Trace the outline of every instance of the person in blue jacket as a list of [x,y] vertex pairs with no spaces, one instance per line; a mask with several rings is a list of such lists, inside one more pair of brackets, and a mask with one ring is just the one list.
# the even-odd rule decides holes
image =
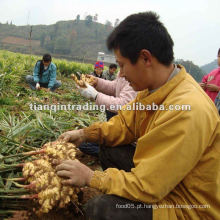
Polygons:
[[220,91],[219,91],[217,96],[215,100],[215,104],[219,113],[220,116]]
[[39,90],[41,87],[48,88],[48,91],[54,92],[57,88],[61,86],[61,81],[56,80],[56,66],[53,62],[52,64],[52,59],[50,54],[45,54],[43,57],[43,59],[38,61],[37,62],[34,69],[33,76],[29,75],[26,76],[26,80],[32,90]]

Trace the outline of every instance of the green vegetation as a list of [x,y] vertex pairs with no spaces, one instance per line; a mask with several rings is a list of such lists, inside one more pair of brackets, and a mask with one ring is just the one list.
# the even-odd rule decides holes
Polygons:
[[[75,63],[64,60],[52,59],[57,66],[57,73],[58,79],[62,81],[62,85],[56,93],[49,93],[44,90],[36,91],[31,91],[25,81],[25,75],[32,74],[35,63],[42,57],[24,55],[5,51],[0,51],[0,218],[6,217],[15,210],[21,210],[25,208],[27,202],[21,199],[21,196],[29,193],[27,191],[19,188],[17,182],[22,176],[21,169],[21,163],[31,160],[30,156],[24,153],[40,148],[47,142],[56,140],[59,135],[65,131],[69,130],[82,128],[96,121],[100,121],[102,115],[97,111],[79,111],[75,110],[69,111],[54,111],[48,110],[42,111],[30,110],[30,104],[52,105],[57,104],[74,105],[85,104],[88,100],[82,98],[75,89],[70,74],[79,71],[87,74],[93,70],[93,65],[89,64]],[[199,82],[204,74],[200,68],[189,61],[178,60],[177,63],[184,65],[189,73]]]
[[58,79],[62,81],[62,87],[55,93],[49,93],[43,90],[37,91],[31,91],[25,81],[25,76],[32,73],[35,62],[41,58],[34,56],[30,56],[12,53],[13,52],[0,51],[0,219],[7,216],[15,210],[23,210],[28,202],[21,199],[21,195],[27,195],[28,192],[17,187],[16,179],[10,180],[13,178],[18,178],[22,177],[21,171],[22,167],[19,165],[25,161],[30,160],[30,156],[23,154],[24,152],[28,152],[39,148],[47,142],[56,140],[59,135],[65,131],[82,128],[89,125],[94,122],[99,120],[100,112],[96,111],[79,111],[75,110],[71,111],[36,111],[30,109],[30,104],[67,104],[84,104],[88,101],[82,98],[75,89],[72,80],[68,77],[70,73],[77,71],[88,73],[93,69],[93,65],[69,62],[62,60],[58,60],[54,59],[53,62],[58,66]]
[[217,59],[207,64],[200,67],[206,74],[210,73],[210,72],[218,67],[217,63]]
[[[65,21],[60,21],[55,24],[51,25],[20,26],[16,26],[11,24],[0,24],[0,49],[3,49],[18,52],[29,54],[29,53],[42,55],[44,53],[49,52],[55,57],[75,60],[81,62],[94,63],[97,58],[97,53],[101,51],[108,53],[106,46],[106,40],[113,28],[112,23],[107,20],[105,24],[97,23],[97,15],[94,16],[88,15],[85,20],[80,20],[80,15],[77,15],[75,20]],[[190,61],[185,61],[179,58],[176,62],[184,65],[189,73],[199,82],[204,74],[209,72],[216,67],[216,61],[213,61],[210,65],[208,64],[202,67],[201,68]],[[74,62],[73,67],[67,67],[67,63],[63,61],[60,65],[60,73],[64,72],[68,74],[68,71],[75,71],[78,65]],[[29,40],[31,29],[32,31],[32,40],[31,49]],[[118,26],[119,21],[117,18],[113,26]],[[86,66],[83,71],[87,72]],[[0,60],[0,69],[2,64]],[[24,42],[21,42],[23,38]],[[10,39],[6,38],[10,37]]]
[[[81,59],[82,61],[86,59],[96,60],[98,51],[102,51],[107,52],[105,44],[106,39],[113,27],[108,23],[106,25],[99,23],[95,22],[91,16],[87,16],[86,20],[79,20],[79,18],[75,20],[67,21],[60,21],[55,24],[51,25],[20,26],[16,26],[11,24],[0,24],[0,49],[4,49],[13,51],[17,52],[28,53],[30,52],[29,37],[30,39],[30,31],[32,30],[31,34],[32,44],[32,54],[42,54],[46,52],[50,53],[55,54],[59,57],[63,55],[76,59]],[[15,37],[15,39],[7,39],[7,37]],[[23,38],[24,42],[20,42]]]
[[202,78],[205,74],[205,72],[201,69],[200,68],[200,67],[196,65],[191,61],[185,61],[181,59],[179,59],[175,61],[176,64],[180,64],[184,66],[187,72],[191,74],[194,79],[198,82],[201,82]]

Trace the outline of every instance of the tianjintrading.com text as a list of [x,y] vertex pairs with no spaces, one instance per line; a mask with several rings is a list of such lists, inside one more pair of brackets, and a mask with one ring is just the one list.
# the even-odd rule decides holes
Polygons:
[[109,105],[108,109],[105,105],[98,105],[90,103],[87,103],[83,105],[63,104],[41,104],[31,103],[29,106],[31,111],[39,111],[48,110],[56,112],[59,111],[75,111],[73,110],[80,111],[92,111],[96,110],[98,111],[105,112],[105,110],[116,111],[120,110],[133,111],[140,111],[147,110],[151,111],[151,110],[155,111],[159,110],[160,111],[189,111],[191,110],[191,106],[186,104],[182,105],[158,105],[154,103],[150,105],[144,105],[141,103],[136,103],[128,104],[124,106],[118,105]]

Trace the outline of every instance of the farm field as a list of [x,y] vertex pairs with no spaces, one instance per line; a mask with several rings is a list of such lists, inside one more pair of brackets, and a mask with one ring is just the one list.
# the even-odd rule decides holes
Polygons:
[[[71,203],[65,210],[55,210],[38,218],[32,211],[36,203],[29,199],[22,199],[22,195],[29,195],[30,191],[23,188],[19,185],[26,184],[15,181],[22,177],[22,167],[17,165],[33,160],[33,157],[29,156],[26,152],[39,150],[45,143],[56,140],[60,134],[66,131],[85,127],[96,121],[104,120],[102,112],[96,111],[80,111],[76,109],[70,111],[60,110],[39,110],[31,108],[30,106],[49,105],[85,105],[88,101],[80,96],[75,87],[69,75],[75,72],[90,73],[93,69],[93,65],[70,62],[64,60],[52,59],[57,67],[57,79],[62,81],[62,86],[54,93],[49,93],[44,90],[36,91],[31,91],[25,81],[25,75],[32,75],[33,70],[35,63],[42,57],[30,56],[4,51],[0,51],[0,219],[65,219],[73,219],[73,212],[70,211],[76,209],[76,219],[82,218],[81,211]],[[79,154],[81,161],[93,169],[99,169],[98,163],[95,158]],[[84,195],[81,199],[81,204],[85,203],[85,201],[97,192],[84,188]],[[30,212],[28,218],[27,210],[31,211]]]

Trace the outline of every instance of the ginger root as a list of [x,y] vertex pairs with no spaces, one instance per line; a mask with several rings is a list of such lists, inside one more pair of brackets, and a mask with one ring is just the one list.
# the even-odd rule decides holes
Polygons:
[[41,206],[37,213],[40,214],[49,212],[52,208],[57,207],[63,208],[71,201],[78,205],[78,197],[77,195],[80,191],[80,189],[76,187],[64,186],[61,182],[61,178],[57,175],[55,171],[55,167],[53,167],[52,162],[54,159],[61,160],[74,160],[76,153],[76,147],[74,144],[68,143],[55,142],[51,142],[44,145],[45,154],[41,155],[37,155],[38,159],[31,162],[24,163],[23,172],[23,176],[28,180],[26,181],[34,185],[33,190],[38,193],[38,201]]
[[74,80],[77,85],[83,88],[86,88],[86,83],[87,83],[92,86],[93,86],[94,83],[93,80],[92,76],[90,76],[86,74],[81,74],[81,77],[79,81],[77,77],[75,76],[77,75],[72,74],[71,76],[73,80]]

